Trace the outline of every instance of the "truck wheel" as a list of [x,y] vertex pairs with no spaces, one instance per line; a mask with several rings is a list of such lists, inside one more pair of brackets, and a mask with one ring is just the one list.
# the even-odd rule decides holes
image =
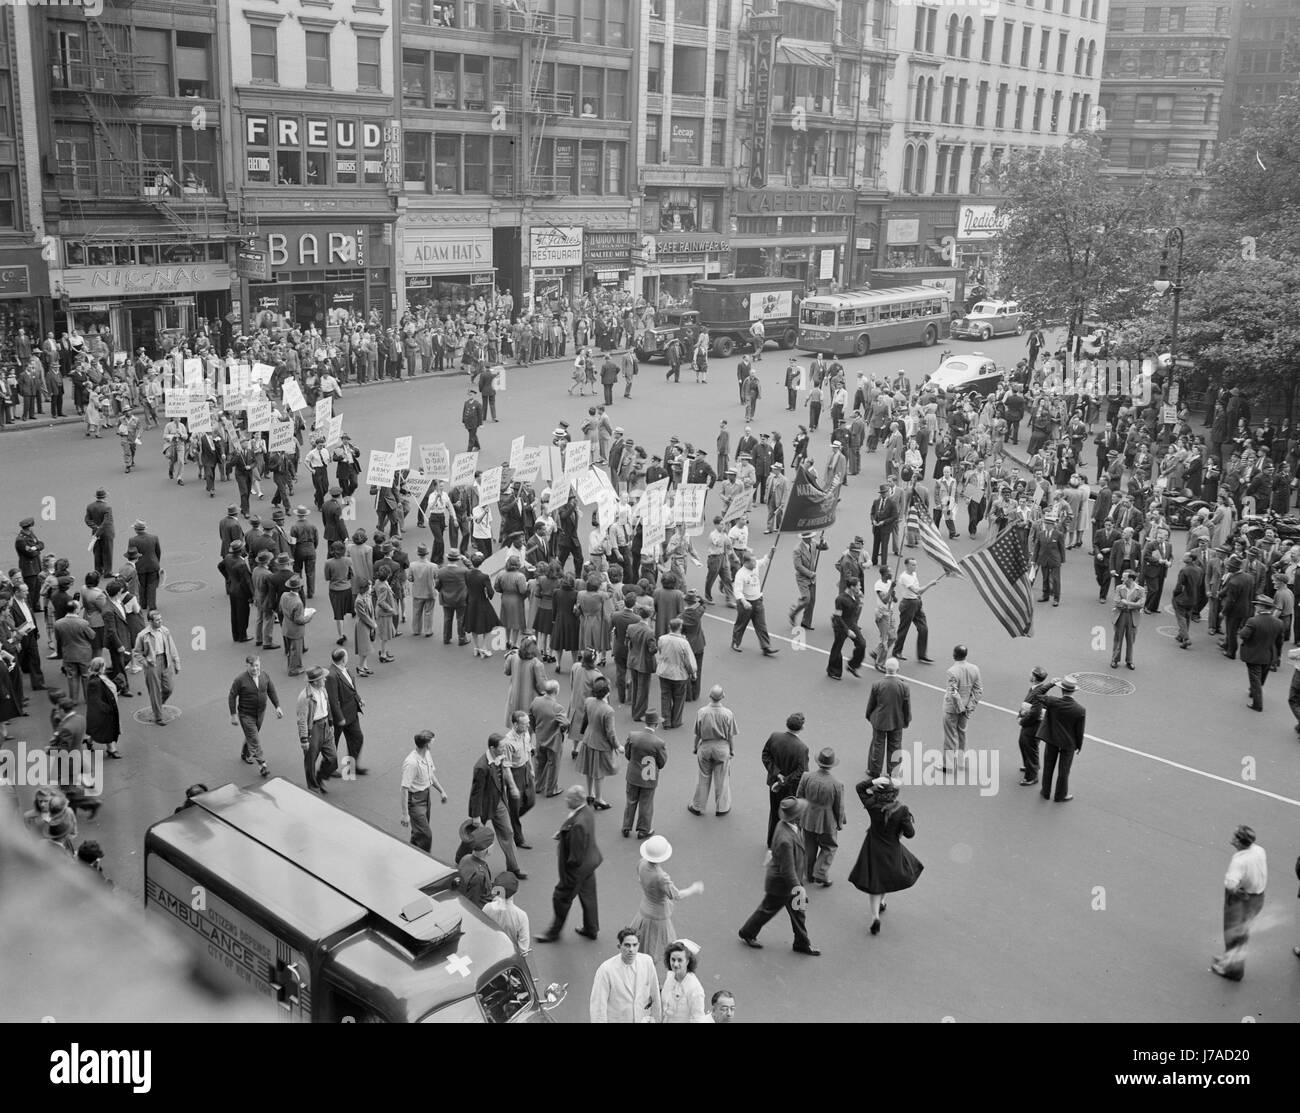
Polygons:
[[641,348],[635,348],[635,354],[638,362],[645,363],[649,362],[653,354]]
[[860,357],[868,355],[870,351],[870,340],[868,334],[862,334],[855,340],[854,351],[855,355]]
[[797,342],[797,331],[793,328],[789,328],[782,333],[779,342],[779,347],[784,350],[788,350],[793,348]]
[[980,338],[982,341],[986,341],[990,340],[993,334],[991,327],[986,325],[981,329]]
[[714,340],[713,347],[714,353],[720,358],[725,359],[730,357],[733,353],[735,349],[735,344],[732,338],[728,336],[719,336]]
[[920,344],[924,347],[929,347],[934,345],[937,340],[937,332],[934,326],[928,326],[925,331]]

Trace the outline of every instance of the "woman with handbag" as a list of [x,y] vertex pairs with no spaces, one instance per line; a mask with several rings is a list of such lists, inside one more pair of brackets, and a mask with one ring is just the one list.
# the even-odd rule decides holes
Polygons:
[[870,933],[875,936],[880,930],[880,916],[886,908],[884,897],[888,894],[910,888],[922,873],[923,865],[900,841],[900,837],[913,838],[915,833],[912,812],[898,800],[899,781],[884,776],[861,781],[856,786],[857,793],[869,815],[870,827],[849,878],[851,884],[869,895],[872,918]]
[[86,711],[86,735],[88,742],[105,745],[108,758],[120,759],[122,755],[118,751],[121,723],[116,688],[107,678],[104,658],[97,656],[89,663],[85,685]]

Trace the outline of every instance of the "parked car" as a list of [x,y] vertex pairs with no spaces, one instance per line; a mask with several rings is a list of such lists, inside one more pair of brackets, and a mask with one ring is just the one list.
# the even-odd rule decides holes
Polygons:
[[973,391],[983,396],[991,394],[999,387],[1004,377],[994,360],[977,352],[967,356],[958,356],[945,359],[928,381],[929,384],[947,391],[966,393]]
[[952,324],[950,332],[952,337],[977,339],[987,341],[995,336],[1008,335],[1020,335],[1025,331],[1027,315],[1018,302],[985,300],[978,303],[965,315]]

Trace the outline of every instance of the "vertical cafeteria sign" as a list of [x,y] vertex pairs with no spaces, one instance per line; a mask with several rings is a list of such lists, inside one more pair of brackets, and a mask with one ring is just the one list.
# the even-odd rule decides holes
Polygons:
[[752,188],[764,188],[767,184],[767,167],[770,138],[770,118],[772,73],[776,43],[783,26],[783,18],[773,10],[775,5],[768,3],[764,13],[755,12],[750,16],[749,27],[755,38],[755,59],[753,93],[753,158],[748,181]]

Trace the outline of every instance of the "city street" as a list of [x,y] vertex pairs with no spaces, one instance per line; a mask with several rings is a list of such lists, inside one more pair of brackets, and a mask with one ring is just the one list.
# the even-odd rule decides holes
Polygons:
[[[1099,607],[1088,544],[1068,554],[1061,607],[1039,606],[1033,639],[1010,640],[967,581],[949,578],[924,597],[934,665],[920,664],[910,637],[902,673],[912,684],[913,722],[903,748],[940,746],[943,679],[954,643],[965,643],[983,675],[984,702],[970,722],[969,739],[994,777],[992,785],[905,786],[900,797],[917,818],[911,849],[927,868],[914,888],[891,897],[879,937],[868,936],[868,900],[846,881],[867,826],[853,787],[864,771],[871,730],[862,718],[874,672],[836,684],[825,675],[838,557],[857,533],[870,539],[867,511],[883,473],[883,453],[864,455],[863,473],[846,487],[822,564],[808,644],[792,644],[784,618],[794,595],[791,534],[781,536],[766,589],[768,619],[781,655],[764,660],[751,633],[740,656],[727,651],[730,612],[719,597],[708,624],[703,686],[721,682],[740,723],[730,816],[686,812],[696,777],[689,724],[666,734],[670,756],[656,798],[656,827],[675,847],[667,868],[678,887],[703,879],[705,892],[676,906],[675,929],[701,944],[699,976],[706,990],[733,989],[740,1021],[1284,1021],[1300,1021],[1300,915],[1290,866],[1300,846],[1300,746],[1286,702],[1289,664],[1267,683],[1263,715],[1247,709],[1245,665],[1224,659],[1199,622],[1190,652],[1178,650],[1172,616],[1142,617],[1133,672],[1109,670],[1111,607]],[[167,581],[158,603],[182,653],[173,723],[153,726],[143,695],[124,703],[123,761],[109,762],[105,808],[80,834],[101,841],[121,897],[141,902],[143,831],[178,806],[189,783],[257,782],[256,768],[239,763],[240,732],[229,724],[225,696],[249,646],[231,644],[216,525],[236,491],[232,480],[208,499],[200,482],[168,485],[158,430],[145,433],[136,472],[123,476],[116,436],[87,440],[80,425],[8,433],[0,439],[0,464],[26,476],[6,500],[6,529],[30,513],[49,552],[70,557],[79,584],[87,566],[84,507],[103,483],[117,519],[116,565],[138,516],[161,538]],[[367,778],[331,782],[328,800],[399,837],[399,768],[417,729],[435,730],[434,759],[451,800],[434,811],[434,856],[450,860],[468,797],[471,767],[489,732],[502,729],[506,687],[500,653],[488,660],[408,634],[394,643],[395,660],[364,681]],[[835,747],[848,817],[828,889],[813,888],[807,921],[820,960],[793,954],[784,916],[764,929],[762,952],[743,948],[735,932],[762,896],[767,794],[759,750],[793,710],[805,712],[808,748]],[[1131,682],[1132,694],[1080,693],[1090,734],[1072,772],[1073,803],[1056,805],[1019,786],[1016,711],[1039,663],[1053,676],[1089,672],[1102,684]],[[558,1020],[585,1021],[593,973],[638,907],[637,842],[619,837],[622,771],[605,786],[615,810],[599,815],[601,940],[578,938],[576,908],[560,942],[533,949],[538,980],[570,983]],[[732,360],[712,362],[709,384],[665,383],[663,363],[642,364],[630,401],[618,387],[610,419],[654,454],[675,434],[713,454],[719,419],[728,419],[733,446],[745,427]],[[363,455],[403,435],[464,449],[459,417],[467,381],[447,376],[347,391],[336,409]],[[568,396],[568,362],[511,370],[497,403],[500,422],[480,429],[482,468],[507,460],[512,437],[543,445],[561,418],[577,432],[593,399]],[[1206,972],[1222,945],[1222,884],[1235,827],[1253,826],[1272,866],[1266,908],[1254,929],[1245,981],[1234,985]],[[556,872],[552,836],[565,816],[561,799],[540,801],[523,825],[535,848],[520,855],[529,876],[516,897],[536,935],[547,927]],[[845,362],[851,389],[858,373],[906,370],[916,384],[945,347],[955,355],[979,350],[1008,365],[1024,352],[1024,337],[889,351]],[[263,658],[287,712],[262,732],[273,774],[303,783],[292,709],[303,680],[287,678],[281,651]],[[784,411],[786,354],[770,348],[757,368],[764,387],[753,431],[779,430],[788,450],[801,416]],[[322,589],[307,664],[326,664],[334,641]],[[47,706],[39,699],[10,732],[36,745],[48,738]],[[749,521],[756,553],[771,545],[758,512]],[[811,442],[819,466],[829,451],[828,421]],[[311,505],[311,484],[302,468],[295,501]],[[376,525],[363,488],[358,525]],[[409,519],[406,551],[428,536]],[[963,534],[952,546],[959,558],[977,546]],[[939,569],[917,548],[923,581]],[[44,660],[47,680],[58,681],[57,662]],[[625,736],[630,715],[619,708],[618,731]]]

